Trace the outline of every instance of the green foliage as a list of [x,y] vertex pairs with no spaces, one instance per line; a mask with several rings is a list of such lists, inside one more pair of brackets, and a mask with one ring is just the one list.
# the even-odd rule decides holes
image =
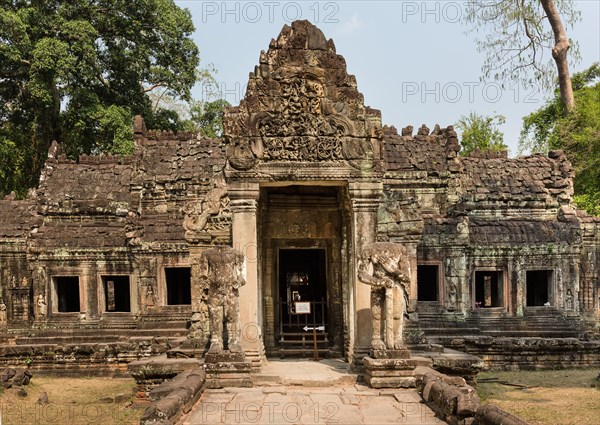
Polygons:
[[22,191],[35,186],[49,146],[53,139],[59,140],[68,155],[75,157],[81,153],[131,153],[133,137],[131,126],[133,115],[140,114],[152,120],[153,112],[148,94],[160,89],[174,98],[190,100],[190,90],[197,79],[198,51],[191,37],[194,28],[189,12],[176,6],[173,0],[86,0],[33,2],[21,0],[0,0],[0,148],[3,154],[8,148],[10,155],[2,157],[0,196],[15,189]]
[[462,116],[455,125],[461,132],[461,144],[462,148],[459,155],[467,156],[473,151],[477,149],[482,151],[489,150],[495,151],[508,150],[507,146],[504,142],[504,135],[497,127],[505,123],[505,117],[501,115],[489,116],[480,115],[475,112],[470,112],[468,116]]
[[600,64],[596,63],[581,73],[576,74],[572,77],[576,109],[565,116],[559,93],[538,110],[523,118],[523,126],[519,143],[520,151],[545,152],[551,149],[563,149],[573,164],[576,176],[574,182],[575,195],[574,200],[577,206],[595,215],[600,215]]
[[[544,10],[539,0],[488,0],[469,2],[467,12],[464,16],[463,22],[470,27],[469,33],[482,34],[477,40],[478,51],[486,54],[482,69],[484,80],[494,80],[503,82],[512,81],[530,87],[538,84],[547,89],[554,89],[557,71],[551,52],[555,37]],[[574,8],[574,0],[553,0],[566,27],[571,29],[581,18],[581,13]],[[577,42],[571,41],[569,52],[572,61],[578,62],[580,57]]]
[[223,117],[223,111],[225,107],[231,106],[225,99],[218,99],[217,100],[200,103],[200,102],[195,103],[190,109],[191,117],[190,122],[195,126],[195,130],[204,137],[213,138],[221,137],[223,133],[223,125],[222,121]]
[[[23,172],[24,168],[22,153],[16,149],[15,142],[0,134],[0,193],[8,193],[17,186],[17,182],[21,181],[23,177],[21,174]],[[22,196],[23,192],[18,194]]]

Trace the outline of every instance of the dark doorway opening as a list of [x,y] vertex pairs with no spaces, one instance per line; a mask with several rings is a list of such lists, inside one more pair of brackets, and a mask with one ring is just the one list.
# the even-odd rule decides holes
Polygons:
[[498,271],[475,271],[475,304],[476,308],[503,307],[503,295],[502,272]]
[[105,312],[131,312],[130,299],[130,285],[129,276],[102,276],[105,298]]
[[165,275],[167,294],[167,305],[191,305],[191,269],[188,267],[174,267],[172,268],[165,268]]
[[439,267],[438,265],[417,265],[417,287],[418,301],[438,301]]
[[75,312],[80,312],[80,299],[79,276],[67,276],[65,277],[55,277],[55,285],[57,297],[57,311],[62,313]]
[[326,249],[280,249],[278,258],[279,316],[279,351],[281,356],[307,356],[313,354],[314,346],[313,338],[316,338],[317,348],[322,355],[326,353],[331,341],[330,335],[331,329],[328,319],[327,278]]
[[[279,291],[282,304],[280,320],[285,324],[296,324],[301,325],[309,323],[327,323],[327,286],[325,249],[280,249],[279,254]],[[305,310],[297,310],[298,303],[310,303],[310,313],[304,313]],[[299,308],[307,305],[303,304]]]
[[527,306],[542,306],[549,301],[551,276],[552,276],[552,270],[531,270],[526,272],[526,292]]

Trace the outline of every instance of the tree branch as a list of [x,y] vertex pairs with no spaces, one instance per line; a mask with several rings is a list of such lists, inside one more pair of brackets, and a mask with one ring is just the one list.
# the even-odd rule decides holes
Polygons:
[[158,88],[167,86],[165,82],[160,82],[146,88],[144,88],[144,92],[147,93],[152,91]]

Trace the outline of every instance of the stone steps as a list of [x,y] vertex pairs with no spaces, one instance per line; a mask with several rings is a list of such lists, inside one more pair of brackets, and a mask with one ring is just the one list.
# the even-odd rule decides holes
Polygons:
[[483,309],[476,310],[472,315],[466,318],[462,314],[448,313],[438,313],[431,311],[419,311],[417,322],[408,321],[405,326],[406,331],[410,332],[416,330],[421,331],[429,342],[441,342],[451,338],[475,337],[480,336],[529,338],[533,337],[556,338],[577,338],[580,333],[580,325],[577,319],[567,318],[558,310],[546,307],[538,308],[533,307],[526,310],[525,316],[521,317],[508,316],[504,310],[499,308]]
[[474,335],[482,333],[479,328],[471,327],[452,328],[440,327],[428,327],[421,329],[425,332],[426,336],[441,335],[447,336],[448,335],[460,335],[465,334]]
[[566,330],[560,330],[546,329],[544,330],[489,330],[482,332],[483,335],[503,337],[534,337],[557,338],[576,338],[579,332]]

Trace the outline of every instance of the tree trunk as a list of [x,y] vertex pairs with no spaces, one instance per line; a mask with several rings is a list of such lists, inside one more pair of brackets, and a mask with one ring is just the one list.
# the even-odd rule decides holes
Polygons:
[[558,80],[561,98],[566,113],[570,113],[575,107],[574,97],[567,59],[567,53],[570,47],[570,43],[556,6],[554,0],[540,0],[543,8],[547,16],[555,37],[555,45],[552,51],[552,55],[556,63],[558,74]]

